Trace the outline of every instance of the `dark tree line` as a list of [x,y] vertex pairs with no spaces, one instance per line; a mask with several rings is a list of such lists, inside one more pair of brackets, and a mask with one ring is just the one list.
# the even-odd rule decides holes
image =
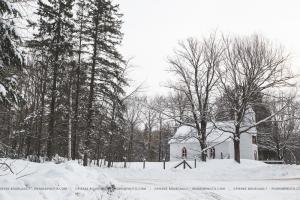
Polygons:
[[17,82],[20,78],[24,61],[22,54],[18,47],[21,43],[20,37],[17,35],[16,30],[15,23],[14,19],[20,16],[19,12],[7,1],[1,0],[0,3],[0,39],[1,37],[0,44],[0,110],[1,122],[0,126],[1,130],[0,134],[1,140],[1,145],[5,151],[1,151],[1,155],[8,153],[12,153],[8,147],[10,147],[11,139],[14,133],[15,126],[17,126],[13,119],[15,111],[13,106],[17,104],[22,103],[18,89]]
[[[123,88],[127,87],[124,59],[118,51],[118,47],[121,43],[122,39],[121,27],[122,23],[119,6],[108,0],[91,0],[87,1],[61,0],[52,0],[48,1],[38,0],[36,14],[38,21],[28,21],[28,30],[34,33],[32,38],[22,41],[18,41],[18,36],[14,31],[13,20],[19,18],[17,10],[13,9],[15,4],[11,4],[7,1],[1,1],[1,75],[0,79],[1,87],[1,119],[2,123],[1,130],[1,152],[7,156],[20,157],[27,157],[28,155],[45,156],[50,160],[56,154],[74,159],[84,157],[84,165],[87,165],[88,159],[95,158],[99,159],[102,153],[115,151],[103,147],[120,142],[124,134],[122,122],[124,111],[124,103],[122,99],[126,96]],[[23,48],[24,52],[18,52],[18,46]],[[22,64],[25,57],[26,63]]]
[[[1,1],[1,14],[7,18],[1,21],[1,32],[1,80],[1,112],[0,116],[1,124],[0,130],[1,138],[1,155],[6,157],[23,158],[30,156],[33,160],[38,162],[41,156],[51,160],[56,154],[71,159],[83,159],[83,164],[87,165],[90,159],[98,160],[105,157],[110,167],[113,161],[139,161],[143,159],[151,161],[161,161],[168,158],[168,140],[173,130],[173,126],[162,115],[147,107],[148,103],[158,105],[163,98],[151,99],[136,96],[134,92],[128,95],[124,88],[129,87],[127,74],[128,66],[118,49],[122,41],[122,15],[119,11],[119,7],[110,0],[52,0],[48,1],[38,0],[35,13],[37,21],[33,21],[19,14],[16,9],[10,10],[15,4],[10,4],[6,1]],[[14,31],[12,21],[20,18],[28,20],[27,29],[34,35],[22,41]],[[6,40],[7,31],[10,38]],[[23,49],[21,53],[17,48]]]

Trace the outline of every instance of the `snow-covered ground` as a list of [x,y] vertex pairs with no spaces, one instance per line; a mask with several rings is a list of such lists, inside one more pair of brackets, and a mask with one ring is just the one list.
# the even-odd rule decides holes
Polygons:
[[56,164],[48,162],[39,164],[21,160],[7,160],[7,163],[11,164],[14,174],[7,172],[1,172],[1,174],[7,173],[9,174],[0,177],[0,200],[21,200],[50,199],[61,200],[89,199],[87,200],[125,199],[129,200],[134,199],[157,199],[208,200],[254,200],[258,199],[267,200],[300,200],[300,166],[292,165],[268,165],[257,161],[243,160],[240,165],[231,160],[211,160],[205,163],[198,162],[196,169],[193,162],[188,162],[194,169],[173,168],[179,162],[167,162],[165,171],[162,163],[152,163],[146,162],[146,167],[144,170],[142,162],[131,163],[127,163],[127,168],[123,168],[124,163],[114,163],[114,168],[108,168],[104,167],[100,168],[96,166],[84,167],[73,161],[60,164]]

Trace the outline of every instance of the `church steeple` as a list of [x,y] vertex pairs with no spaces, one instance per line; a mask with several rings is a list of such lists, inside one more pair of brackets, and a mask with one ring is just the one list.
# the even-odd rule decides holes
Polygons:
[[251,106],[248,106],[245,112],[244,119],[243,117],[243,122],[247,124],[252,124],[256,123],[256,118],[255,113]]

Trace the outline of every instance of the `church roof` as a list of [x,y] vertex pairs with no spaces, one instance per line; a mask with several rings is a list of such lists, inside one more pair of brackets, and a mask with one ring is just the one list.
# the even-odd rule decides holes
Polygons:
[[[223,121],[221,122],[217,122],[214,124],[210,122],[208,122],[206,131],[207,137],[207,142],[212,143],[216,143],[221,142],[227,140],[231,140],[232,134],[232,133],[226,131],[230,131],[233,132],[234,130],[234,121]],[[169,144],[174,143],[193,143],[198,142],[198,138],[196,129],[190,126],[182,126],[177,129],[177,130],[173,137],[169,140]],[[241,125],[241,130],[245,130],[249,128],[250,124],[244,121]],[[252,134],[256,134],[257,132],[256,128],[254,127],[253,127],[247,131],[247,133]]]

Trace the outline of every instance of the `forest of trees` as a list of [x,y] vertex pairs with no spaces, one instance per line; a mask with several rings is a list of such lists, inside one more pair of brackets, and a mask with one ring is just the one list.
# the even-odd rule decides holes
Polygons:
[[[83,159],[83,165],[87,166],[89,160],[107,159],[109,168],[113,161],[140,161],[144,159],[148,161],[157,161],[168,160],[169,154],[168,141],[180,125],[187,125],[196,128],[201,149],[209,148],[206,143],[206,126],[208,122],[231,119],[235,121],[235,132],[232,133],[235,145],[235,161],[240,162],[239,153],[240,124],[248,106],[252,106],[256,114],[259,147],[263,159],[282,159],[289,161],[300,157],[300,103],[292,92],[282,93],[279,88],[284,88],[288,91],[292,91],[295,86],[291,83],[295,76],[289,71],[288,58],[283,50],[262,37],[255,35],[247,37],[218,37],[216,32],[201,40],[193,38],[180,42],[173,55],[169,57],[169,71],[175,78],[165,85],[169,90],[165,96],[144,96],[139,87],[133,88],[129,75],[130,62],[120,54],[119,48],[122,42],[122,14],[119,10],[119,6],[111,0],[38,0],[35,12],[38,21],[33,21],[20,13],[16,6],[20,1],[11,2],[6,0],[0,0],[0,157],[27,158],[32,155],[34,161],[39,162],[41,156],[50,160],[56,155],[72,159]],[[22,39],[18,33],[15,21],[21,17],[28,22],[27,28],[34,34],[30,38]],[[202,150],[201,159],[206,161],[206,152]]]
[[15,22],[20,18],[24,18],[15,5],[21,1],[10,2],[5,0],[1,0],[1,52],[0,103],[1,109],[0,118],[1,156],[15,158],[26,158],[31,155],[38,162],[40,157],[45,157],[50,160],[56,155],[73,159],[83,159],[83,164],[88,165],[88,159],[95,159],[106,158],[109,167],[113,160],[139,160],[143,159],[156,160],[161,160],[166,157],[167,147],[167,139],[173,127],[165,123],[160,115],[147,108],[147,97],[135,97],[139,89],[128,94],[124,90],[129,87],[128,80],[128,62],[123,58],[118,49],[122,41],[123,34],[121,30],[122,22],[122,15],[119,11],[119,7],[110,0],[81,0],[37,1],[37,8],[35,12],[38,20],[33,22],[29,17],[27,29],[32,31],[33,35],[30,39],[21,40],[17,32],[18,27]]

